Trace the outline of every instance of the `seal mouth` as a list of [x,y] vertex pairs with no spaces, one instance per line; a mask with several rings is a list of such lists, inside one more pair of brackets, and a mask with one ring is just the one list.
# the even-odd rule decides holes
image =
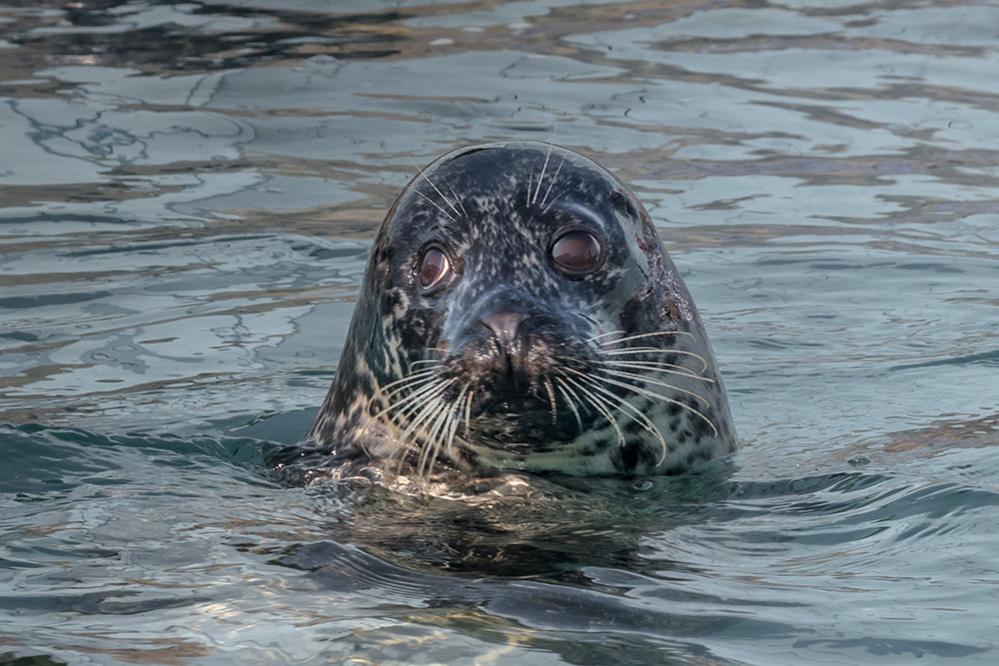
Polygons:
[[462,432],[477,443],[489,447],[505,447],[511,444],[542,446],[572,440],[591,425],[593,413],[580,407],[569,409],[573,402],[566,397],[574,392],[572,373],[593,372],[585,344],[559,345],[563,352],[556,355],[554,346],[535,345],[527,352],[516,356],[480,346],[475,346],[454,353],[441,364],[441,376],[449,385],[442,392],[443,399],[461,406],[465,423]]
[[533,448],[543,448],[559,442],[570,441],[579,435],[581,425],[561,401],[552,403],[549,399],[530,394],[514,397],[488,396],[481,400],[473,400],[469,412],[471,424],[468,436],[477,443],[487,447],[508,448],[512,446],[527,446]]

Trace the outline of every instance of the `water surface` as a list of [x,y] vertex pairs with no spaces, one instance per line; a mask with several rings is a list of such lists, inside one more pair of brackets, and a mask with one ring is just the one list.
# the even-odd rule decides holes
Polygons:
[[[995,663],[999,536],[999,398],[999,6],[985,2],[771,0],[767,2],[488,2],[224,0],[176,4],[113,1],[0,5],[0,482],[0,662],[131,664],[322,663],[740,664]],[[416,164],[471,142],[553,138],[615,169],[645,201],[701,309],[724,375],[743,446],[734,458],[683,477],[653,480],[541,481],[528,499],[464,502],[319,483],[287,488],[262,470],[265,453],[303,436],[336,367],[373,230]]]

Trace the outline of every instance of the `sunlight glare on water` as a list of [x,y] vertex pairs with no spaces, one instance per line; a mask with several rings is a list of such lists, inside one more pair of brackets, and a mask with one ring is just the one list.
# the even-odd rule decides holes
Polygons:
[[[999,458],[991,452],[999,429],[999,89],[999,8],[984,2],[816,1],[645,3],[631,0],[494,2],[217,0],[179,4],[107,1],[0,5],[0,492],[0,664],[448,663],[617,664],[996,663]],[[530,496],[463,501],[327,483],[290,487],[266,472],[265,455],[304,436],[336,367],[374,230],[416,164],[472,142],[553,138],[596,159],[631,185],[646,204],[699,306],[728,388],[742,450],[693,474],[659,479],[538,479]]]

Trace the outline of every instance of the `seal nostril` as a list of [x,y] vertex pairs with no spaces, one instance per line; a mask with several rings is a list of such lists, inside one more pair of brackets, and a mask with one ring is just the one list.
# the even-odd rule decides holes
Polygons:
[[524,321],[526,315],[514,312],[500,312],[487,315],[478,320],[478,324],[490,331],[494,338],[500,343],[501,347],[506,348],[510,346],[516,338],[520,324]]

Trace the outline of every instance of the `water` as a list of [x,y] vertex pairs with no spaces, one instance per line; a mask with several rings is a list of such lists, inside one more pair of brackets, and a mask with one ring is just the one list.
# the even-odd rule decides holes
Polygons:
[[[617,664],[995,663],[999,533],[999,368],[999,90],[999,7],[983,2],[632,2],[443,2],[226,0],[173,4],[105,1],[0,6],[0,616],[0,664],[446,663]],[[707,322],[744,445],[737,455],[694,475],[654,480],[537,481],[531,496],[470,502],[324,484],[289,488],[265,473],[263,456],[305,432],[336,365],[373,229],[416,163],[475,141],[552,137],[593,156],[630,182],[650,209]]]

